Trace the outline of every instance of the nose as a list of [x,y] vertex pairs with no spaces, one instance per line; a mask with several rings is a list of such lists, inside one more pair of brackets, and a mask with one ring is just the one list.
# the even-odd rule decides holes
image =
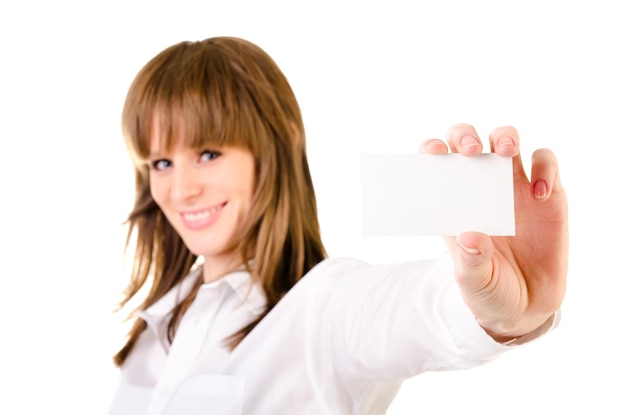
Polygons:
[[200,173],[198,170],[186,163],[179,163],[174,170],[174,175],[171,190],[172,198],[179,202],[188,202],[199,196],[202,191],[202,187]]

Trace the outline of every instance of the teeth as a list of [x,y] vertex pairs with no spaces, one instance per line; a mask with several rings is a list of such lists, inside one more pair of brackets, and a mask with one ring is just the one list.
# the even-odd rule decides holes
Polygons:
[[202,220],[206,218],[217,211],[220,207],[215,207],[208,210],[200,212],[192,213],[187,213],[183,214],[184,219],[190,221],[197,221]]

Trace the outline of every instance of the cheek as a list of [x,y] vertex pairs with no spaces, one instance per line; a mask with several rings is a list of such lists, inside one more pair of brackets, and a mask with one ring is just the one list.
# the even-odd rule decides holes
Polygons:
[[250,202],[252,201],[256,188],[258,185],[258,175],[254,159],[251,159],[246,170],[245,185],[245,191]]
[[240,194],[245,206],[249,209],[251,206],[255,190],[255,183],[254,178],[252,175],[250,179],[246,178],[246,180],[241,184],[240,189]]
[[156,203],[160,206],[165,202],[165,197],[166,193],[165,191],[165,187],[161,181],[157,180],[150,180],[150,192],[152,197]]

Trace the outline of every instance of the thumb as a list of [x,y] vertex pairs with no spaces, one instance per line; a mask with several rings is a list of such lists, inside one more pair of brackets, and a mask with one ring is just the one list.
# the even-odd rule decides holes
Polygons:
[[493,278],[493,267],[492,258],[494,250],[493,244],[490,238],[486,234],[475,232],[467,232],[458,235],[455,242],[455,276],[465,296],[479,301],[488,295]]

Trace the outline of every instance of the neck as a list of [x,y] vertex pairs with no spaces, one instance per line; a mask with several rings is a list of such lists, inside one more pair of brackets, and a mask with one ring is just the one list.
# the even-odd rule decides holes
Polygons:
[[208,258],[204,258],[203,269],[203,279],[205,283],[212,282],[220,279],[230,273],[241,268],[242,264],[241,260],[236,256],[229,256],[225,258],[218,258],[214,257]]

